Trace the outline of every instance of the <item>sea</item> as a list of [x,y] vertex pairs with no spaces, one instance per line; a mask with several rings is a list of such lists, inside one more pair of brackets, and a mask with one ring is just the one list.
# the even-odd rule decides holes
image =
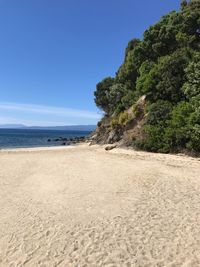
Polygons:
[[[62,145],[63,141],[55,141],[56,139],[63,138],[71,138],[85,136],[83,137],[89,136],[91,132],[87,131],[80,131],[58,130],[48,130],[28,129],[0,129],[0,149],[21,148],[47,147],[54,146],[58,146]],[[51,141],[48,140],[50,139]]]

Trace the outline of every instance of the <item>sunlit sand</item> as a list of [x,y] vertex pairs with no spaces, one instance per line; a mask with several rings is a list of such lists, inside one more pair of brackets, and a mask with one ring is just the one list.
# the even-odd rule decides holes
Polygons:
[[189,266],[193,267],[200,266],[200,160],[182,156],[154,154],[117,149],[107,152],[102,147],[96,146],[80,145],[76,147],[35,149],[25,149],[0,152],[0,266],[61,266],[65,267],[102,266],[135,266],[140,267],[155,266],[159,267],[166,266]]

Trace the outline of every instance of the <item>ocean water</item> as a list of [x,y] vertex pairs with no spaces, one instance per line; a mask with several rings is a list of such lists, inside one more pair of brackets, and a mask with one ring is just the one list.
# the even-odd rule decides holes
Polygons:
[[70,138],[84,136],[88,136],[91,132],[82,131],[78,131],[56,130],[47,130],[25,129],[0,129],[0,149],[13,148],[22,148],[39,147],[58,146],[62,144],[62,142],[58,142],[54,141],[48,142],[48,139],[56,139],[61,137],[66,138]]

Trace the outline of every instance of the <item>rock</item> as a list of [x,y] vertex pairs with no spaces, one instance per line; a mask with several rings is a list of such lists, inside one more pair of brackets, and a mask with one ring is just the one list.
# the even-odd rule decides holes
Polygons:
[[68,138],[61,138],[61,141],[67,142],[68,140]]
[[117,145],[115,144],[107,146],[105,148],[106,151],[112,150],[112,149],[116,148]]
[[60,137],[52,140],[50,139],[48,139],[48,142],[52,141],[57,142],[61,142],[61,145],[69,145],[69,143],[73,144],[86,141],[86,137],[82,136],[78,137],[78,136],[69,138],[64,137]]
[[118,138],[116,133],[113,129],[112,131],[110,131],[107,141],[108,144],[111,144],[115,142],[116,140],[117,142],[117,138]]

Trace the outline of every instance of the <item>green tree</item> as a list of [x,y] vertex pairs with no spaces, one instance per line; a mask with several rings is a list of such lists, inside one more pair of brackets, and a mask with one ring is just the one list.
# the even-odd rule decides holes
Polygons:
[[111,86],[114,84],[115,80],[114,78],[108,77],[107,77],[97,84],[96,89],[95,93],[94,91],[95,101],[96,105],[106,113],[109,113],[109,102],[110,104],[109,95]]
[[167,101],[162,100],[158,100],[157,102],[150,105],[147,109],[147,114],[146,125],[159,125],[161,122],[162,124],[166,123],[166,121],[170,119],[172,108],[173,107],[171,103]]
[[182,11],[187,5],[187,1],[186,0],[182,0],[181,5]]
[[107,116],[120,115],[122,119],[126,121],[127,110],[136,103],[141,96],[145,94],[145,109],[143,113],[140,132],[141,134],[135,139],[135,144],[143,149],[156,152],[161,152],[180,151],[184,149],[195,152],[200,152],[200,48],[200,0],[192,0],[188,1],[182,0],[180,11],[173,11],[163,17],[155,24],[145,31],[142,40],[134,39],[130,41],[126,49],[124,61],[118,70],[115,78],[107,78],[98,84],[95,93],[95,101],[98,107],[104,110]]
[[200,53],[196,53],[194,56],[194,57],[193,61],[190,62],[188,66],[185,70],[187,82],[183,85],[183,90],[188,99],[195,96],[200,95]]
[[137,40],[134,40],[130,42],[126,50],[124,63],[122,64],[117,73],[116,79],[118,83],[122,83],[126,84],[126,87],[130,89],[134,90],[135,86],[135,83],[138,75],[138,71],[137,66],[135,60],[135,50],[139,43]]
[[169,144],[170,142],[170,147],[172,151],[179,151],[179,150],[187,147],[187,144],[190,140],[191,133],[190,118],[193,111],[193,109],[190,103],[186,102],[181,102],[173,109],[172,113],[172,117],[167,126],[165,130],[165,141],[166,139]]
[[142,65],[140,69],[140,76],[137,80],[136,87],[139,95],[146,94],[150,101],[156,101],[160,99],[166,100],[171,102],[176,103],[184,99],[184,94],[181,89],[184,83],[185,79],[185,72],[184,70],[188,64],[190,57],[190,52],[187,50],[179,50],[168,56],[162,57],[159,59],[158,64],[154,64],[146,61]]
[[126,96],[126,89],[125,85],[118,83],[116,83],[110,87],[109,96],[109,112],[110,114],[114,113],[115,109],[117,109],[119,106],[121,110],[122,108],[122,99],[125,94]]

